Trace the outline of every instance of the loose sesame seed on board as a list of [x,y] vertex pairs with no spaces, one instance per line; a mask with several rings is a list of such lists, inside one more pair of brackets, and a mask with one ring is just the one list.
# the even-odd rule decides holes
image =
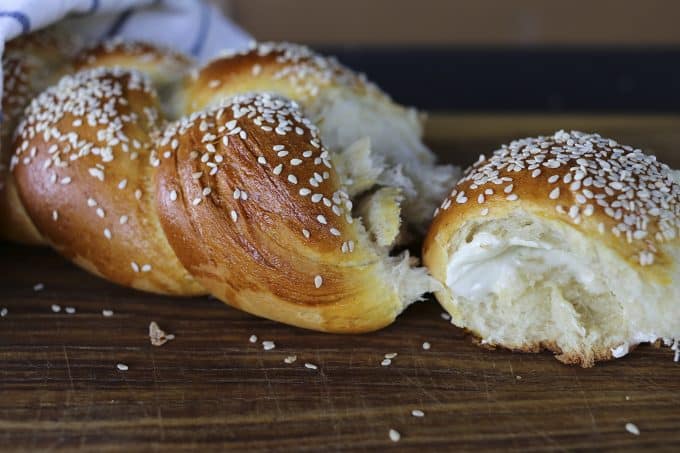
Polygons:
[[[468,204],[468,194],[480,192],[485,196],[475,197],[476,203],[483,205],[482,215],[493,214],[493,204],[503,200],[510,202],[521,202],[522,183],[532,184],[532,191],[537,193],[533,181],[545,180],[545,199],[553,204],[556,213],[578,226],[592,216],[601,216],[594,228],[601,234],[607,234],[635,246],[631,259],[643,266],[655,264],[660,244],[675,239],[680,233],[680,184],[674,180],[672,170],[653,156],[645,154],[639,149],[593,134],[559,131],[551,136],[516,140],[496,151],[487,159],[483,157],[469,169],[437,211],[435,218],[455,206]],[[527,173],[531,179],[524,178]]]

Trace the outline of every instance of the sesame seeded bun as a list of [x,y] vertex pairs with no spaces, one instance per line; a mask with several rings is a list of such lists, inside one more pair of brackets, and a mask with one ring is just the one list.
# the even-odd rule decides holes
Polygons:
[[589,367],[596,361],[620,357],[640,343],[675,339],[680,333],[680,237],[680,186],[673,170],[642,151],[593,134],[559,131],[552,136],[524,139],[513,142],[472,166],[437,210],[424,245],[424,263],[443,286],[435,295],[452,317],[452,323],[469,330],[482,344],[529,352],[549,349],[560,361]]
[[[406,225],[415,230],[424,231],[430,219],[431,212],[445,195],[448,186],[460,176],[459,168],[436,164],[435,156],[422,142],[422,117],[416,111],[397,104],[386,94],[364,77],[339,64],[335,59],[319,55],[303,46],[286,43],[261,43],[242,53],[234,53],[217,58],[186,78],[182,89],[177,90],[173,109],[187,114],[217,104],[235,95],[257,92],[276,93],[298,102],[306,116],[319,127],[321,139],[336,156],[335,160],[339,167],[352,167],[357,156],[346,151],[357,150],[356,144],[360,141],[365,148],[362,173],[364,186],[371,187],[377,186],[398,188],[403,196],[403,215]],[[354,191],[355,178],[347,178],[348,191]]]
[[161,125],[157,96],[146,76],[139,72],[101,67],[66,76],[31,102],[18,129],[12,165],[21,200],[38,230],[55,249],[84,268],[113,282],[152,292],[182,295],[200,294],[205,291],[190,276],[178,261],[163,234],[155,209],[154,179],[157,166],[152,136],[159,134]]
[[2,110],[3,116],[0,126],[0,239],[34,245],[41,245],[44,241],[26,213],[19,199],[15,183],[9,169],[9,165],[12,154],[12,136],[25,108],[33,97],[52,83],[56,82],[61,74],[69,69],[69,58],[78,49],[78,44],[73,36],[59,29],[54,27],[17,38],[6,43],[2,58],[3,80]]
[[[75,71],[91,68],[102,67],[132,69],[142,72],[150,78],[163,104],[168,104],[162,101],[171,98],[171,93],[176,89],[178,84],[191,68],[193,63],[191,59],[185,55],[157,45],[144,42],[132,41],[124,41],[120,38],[115,38],[95,45],[78,53],[74,60],[73,66]],[[173,111],[169,105],[163,105],[165,114],[174,119],[178,116],[178,112]]]
[[377,243],[370,236],[360,218],[352,218],[353,203],[333,165],[333,154],[325,148],[315,125],[303,115],[297,104],[281,97],[267,94],[252,94],[235,97],[222,105],[187,117],[168,127],[158,145],[161,158],[156,190],[159,215],[168,240],[182,263],[196,279],[216,297],[229,304],[254,314],[301,327],[330,332],[364,332],[387,326],[410,303],[435,287],[435,283],[422,268],[414,268],[407,253],[397,257],[389,257],[390,241]]

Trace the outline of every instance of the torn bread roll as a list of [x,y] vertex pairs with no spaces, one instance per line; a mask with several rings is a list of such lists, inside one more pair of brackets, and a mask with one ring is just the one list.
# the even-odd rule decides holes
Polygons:
[[[353,202],[333,164],[333,155],[324,145],[316,126],[303,115],[297,104],[281,97],[267,94],[235,96],[221,106],[194,114],[167,128],[159,144],[160,165],[156,185],[159,215],[166,235],[180,261],[211,294],[229,304],[254,314],[293,325],[330,332],[366,332],[386,326],[409,304],[438,286],[423,268],[415,267],[407,252],[390,257],[391,240],[376,240],[360,219],[353,217]],[[380,219],[377,212],[371,220],[375,232],[390,227],[381,225],[393,221],[389,212]]]
[[620,357],[640,343],[662,339],[668,344],[680,334],[680,186],[672,169],[641,151],[594,134],[558,131],[552,136],[516,140],[471,167],[437,211],[424,245],[424,263],[444,287],[435,294],[456,325],[467,329],[486,345],[528,352],[549,349],[562,362],[589,367],[597,361]]
[[345,183],[348,190],[357,193],[376,187],[395,187],[403,193],[404,217],[412,229],[424,231],[432,211],[446,194],[448,186],[460,176],[460,169],[445,165],[437,165],[435,156],[422,142],[423,129],[422,116],[415,110],[398,105],[386,94],[364,77],[339,64],[335,59],[318,55],[306,47],[287,43],[261,43],[245,52],[225,55],[210,62],[187,78],[183,89],[177,91],[174,109],[187,114],[218,103],[234,95],[255,92],[272,92],[296,101],[300,104],[304,112],[319,128],[322,140],[331,151],[335,153],[339,171],[345,171]]
[[[353,203],[342,176],[335,172],[332,152],[326,149],[315,125],[304,116],[297,103],[265,93],[237,96],[214,108],[194,113],[167,126],[152,79],[140,70],[100,66],[67,76],[32,100],[17,131],[12,167],[22,201],[38,230],[55,249],[86,270],[119,284],[163,294],[190,295],[209,293],[227,303],[254,314],[298,326],[329,332],[365,332],[389,325],[406,306],[439,285],[405,253],[391,256],[399,225],[398,209],[383,208],[384,216],[371,215],[369,232],[360,218],[353,217]],[[361,202],[398,205],[399,195],[376,190],[361,197]]]

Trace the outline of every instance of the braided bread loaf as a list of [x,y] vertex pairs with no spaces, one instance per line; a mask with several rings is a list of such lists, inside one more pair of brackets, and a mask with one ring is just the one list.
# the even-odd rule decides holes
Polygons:
[[[149,46],[118,42],[88,49],[73,60],[74,71],[30,101],[17,130],[11,166],[23,207],[41,235],[54,248],[80,266],[113,282],[142,290],[173,295],[209,294],[251,313],[298,326],[330,332],[358,332],[374,330],[390,323],[409,304],[440,285],[405,252],[391,256],[409,229],[423,229],[426,217],[446,184],[429,184],[430,178],[452,179],[454,168],[436,166],[431,152],[420,142],[420,126],[416,113],[397,105],[373,85],[347,69],[304,48],[288,45],[262,45],[242,54],[222,57],[184,77],[188,65],[183,57]],[[406,222],[400,205],[405,202]]]

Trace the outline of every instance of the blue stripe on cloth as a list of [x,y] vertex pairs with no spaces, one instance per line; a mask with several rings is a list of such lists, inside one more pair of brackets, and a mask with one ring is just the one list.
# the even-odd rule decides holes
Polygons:
[[11,17],[17,20],[21,24],[22,30],[22,34],[25,34],[29,32],[31,27],[30,24],[30,20],[28,16],[24,13],[19,11],[0,11],[0,17]]
[[100,0],[92,0],[90,6],[87,10],[82,12],[71,13],[70,12],[69,17],[81,17],[91,15],[95,13],[96,13],[100,6]]
[[191,48],[190,52],[192,56],[196,57],[200,54],[205,43],[208,31],[208,27],[210,18],[210,11],[206,4],[201,2],[201,13],[198,34],[194,43]]
[[84,14],[93,14],[99,9],[100,5],[100,0],[92,0],[92,3],[90,9]]
[[114,37],[114,36],[118,35],[123,27],[127,22],[134,11],[135,10],[131,8],[122,12],[114,22],[108,31],[104,36],[105,39]]

